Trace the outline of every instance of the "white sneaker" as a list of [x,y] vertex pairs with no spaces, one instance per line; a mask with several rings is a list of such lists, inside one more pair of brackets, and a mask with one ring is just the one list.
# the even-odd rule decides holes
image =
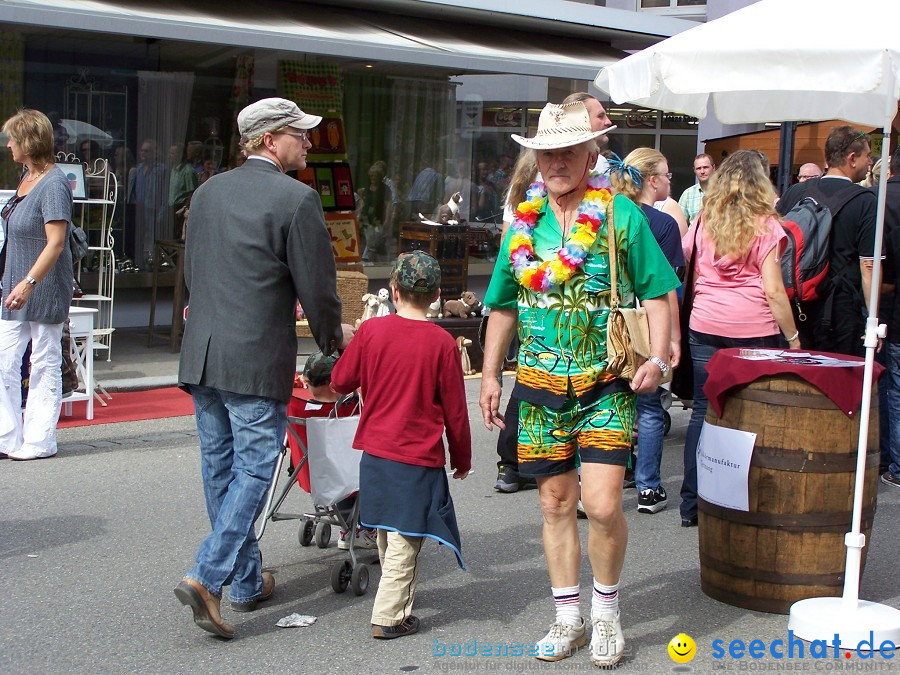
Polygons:
[[[365,549],[377,549],[377,529],[368,530],[357,527],[355,543],[355,548],[360,550]],[[350,546],[350,531],[341,530],[337,546],[341,550],[349,550]]]
[[358,549],[378,549],[377,536],[377,529],[361,529],[357,531],[355,546]]
[[536,644],[537,653],[534,658],[546,661],[557,661],[574,654],[577,649],[587,644],[586,623],[582,620],[580,626],[573,626],[557,622],[552,625],[547,635]]
[[620,615],[618,611],[614,614],[610,613],[600,615],[600,617],[592,620],[593,627],[590,648],[591,660],[594,665],[603,668],[609,668],[618,664],[624,656],[625,641],[620,622]]

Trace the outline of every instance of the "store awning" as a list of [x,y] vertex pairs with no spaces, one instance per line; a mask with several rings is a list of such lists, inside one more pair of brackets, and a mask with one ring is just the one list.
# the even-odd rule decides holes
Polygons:
[[477,73],[508,73],[592,80],[599,68],[617,61],[626,54],[599,40],[553,35],[383,13],[275,0],[261,0],[250,3],[236,0],[202,1],[187,3],[159,0],[136,2],[106,2],[99,0],[8,0],[0,3],[0,21],[23,25],[225,45],[328,56],[338,58],[418,64],[440,68],[454,74]]

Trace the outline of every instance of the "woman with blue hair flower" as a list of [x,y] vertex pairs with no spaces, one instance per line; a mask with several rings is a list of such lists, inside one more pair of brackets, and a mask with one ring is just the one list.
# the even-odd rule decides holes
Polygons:
[[[614,189],[636,203],[647,217],[653,235],[674,271],[684,266],[684,261],[679,226],[673,217],[654,208],[653,204],[666,198],[669,192],[671,176],[665,156],[657,150],[649,148],[638,148],[627,155],[624,160],[610,159],[610,181]],[[638,456],[635,468],[635,481],[638,492],[638,512],[652,514],[660,511],[667,506],[667,493],[661,484],[660,467],[664,438],[664,411],[661,400],[663,389],[658,387],[655,391],[637,395]],[[676,368],[680,360],[679,306],[676,291],[672,290],[668,297],[671,318],[672,336],[670,351],[670,367]]]

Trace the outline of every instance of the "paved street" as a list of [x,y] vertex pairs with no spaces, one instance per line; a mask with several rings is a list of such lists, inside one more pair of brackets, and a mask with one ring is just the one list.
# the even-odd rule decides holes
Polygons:
[[[199,479],[197,440],[192,417],[61,430],[59,454],[53,461],[0,462],[0,490],[4,505],[0,523],[0,645],[0,671],[7,673],[282,673],[442,672],[447,670],[581,672],[593,671],[587,650],[553,665],[523,656],[450,655],[455,647],[485,653],[487,646],[529,644],[544,634],[554,615],[540,537],[540,516],[536,490],[503,496],[493,491],[496,437],[483,428],[477,406],[478,379],[467,382],[474,442],[474,473],[465,482],[451,481],[469,573],[459,571],[451,554],[430,542],[424,548],[416,613],[424,623],[420,634],[389,642],[374,641],[368,634],[377,568],[368,595],[334,594],[329,583],[330,567],[344,555],[335,548],[299,547],[296,522],[271,523],[262,543],[266,566],[276,572],[276,598],[251,614],[224,613],[236,627],[237,638],[226,643],[199,630],[172,593],[208,528]],[[681,529],[677,509],[682,447],[688,414],[675,408],[663,463],[664,485],[669,493],[669,509],[652,516],[637,514],[635,490],[624,493],[631,540],[620,592],[629,654],[620,672],[650,672],[783,669],[836,670],[864,665],[885,670],[900,659],[860,661],[857,655],[815,663],[799,659],[712,659],[712,640],[770,641],[787,638],[787,617],[747,611],[714,601],[700,591],[696,528]],[[878,508],[861,594],[865,598],[900,607],[900,588],[897,584],[897,543],[900,532],[900,491],[879,484]],[[665,651],[669,640],[682,631],[696,640],[699,656],[686,666],[675,666]],[[319,617],[312,627],[281,629],[275,621],[293,612]],[[583,613],[589,612],[590,570],[585,560],[581,580]],[[309,496],[296,489],[290,501],[295,509],[309,508]]]

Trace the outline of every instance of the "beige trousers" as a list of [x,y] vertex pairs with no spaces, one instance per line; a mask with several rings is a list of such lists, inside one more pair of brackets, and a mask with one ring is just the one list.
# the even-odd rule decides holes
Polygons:
[[382,573],[373,608],[371,623],[375,625],[388,626],[395,626],[403,622],[411,613],[418,577],[417,558],[423,542],[423,537],[409,537],[396,532],[378,529],[377,540]]

